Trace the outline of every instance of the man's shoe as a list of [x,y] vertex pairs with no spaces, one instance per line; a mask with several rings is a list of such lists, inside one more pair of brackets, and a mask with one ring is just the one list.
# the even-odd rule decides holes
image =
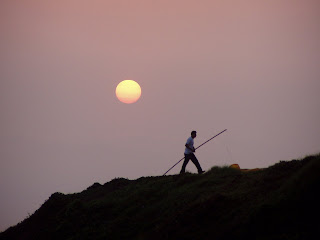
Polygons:
[[205,172],[205,170],[204,172],[203,170],[198,173],[201,174]]

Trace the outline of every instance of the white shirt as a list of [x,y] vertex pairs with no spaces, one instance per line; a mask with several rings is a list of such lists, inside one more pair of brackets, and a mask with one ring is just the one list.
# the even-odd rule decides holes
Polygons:
[[[187,140],[186,144],[191,148],[194,148],[194,141],[192,137],[189,137]],[[184,154],[188,154],[193,153],[191,150],[186,147],[185,150]]]

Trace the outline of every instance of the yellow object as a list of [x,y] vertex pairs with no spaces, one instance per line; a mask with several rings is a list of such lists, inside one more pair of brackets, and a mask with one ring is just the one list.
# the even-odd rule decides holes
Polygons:
[[250,169],[241,169],[239,165],[237,164],[233,164],[229,166],[229,168],[238,169],[243,172],[250,172],[262,170],[260,168]]
[[239,169],[240,169],[240,166],[237,164],[233,164],[229,166],[230,168]]
[[132,80],[125,80],[121,82],[120,82],[116,88],[116,95],[119,100],[124,103],[130,104],[135,102],[140,98],[141,94],[141,89],[140,85],[136,82]]

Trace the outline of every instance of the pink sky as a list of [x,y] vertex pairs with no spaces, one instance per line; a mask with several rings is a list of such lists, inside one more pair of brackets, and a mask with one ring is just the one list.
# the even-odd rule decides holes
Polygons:
[[[0,180],[0,231],[18,223],[41,206],[53,192],[73,193],[81,191],[96,182],[103,184],[117,177],[135,179],[140,177],[161,175],[183,157],[184,145],[192,130],[198,130],[195,147],[225,129],[229,130],[196,152],[203,169],[237,163],[243,168],[267,167],[283,160],[289,160],[320,152],[320,65],[320,16],[320,2],[313,0],[242,1],[210,0],[171,0],[153,1],[147,0],[69,1],[3,0],[0,4],[0,88],[1,131]],[[142,95],[138,102],[130,105],[119,102],[114,93],[118,83],[125,79],[132,79],[138,82],[142,89]],[[195,166],[188,164],[187,171],[196,172]],[[181,164],[168,173],[178,174]]]

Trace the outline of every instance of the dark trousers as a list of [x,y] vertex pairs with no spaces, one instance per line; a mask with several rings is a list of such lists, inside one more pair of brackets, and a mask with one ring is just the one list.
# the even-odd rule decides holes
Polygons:
[[185,169],[187,164],[188,164],[189,160],[191,160],[197,168],[199,174],[200,173],[202,172],[202,169],[196,157],[193,153],[189,153],[191,154],[183,154],[185,155],[185,159],[182,166],[180,173],[185,173]]

